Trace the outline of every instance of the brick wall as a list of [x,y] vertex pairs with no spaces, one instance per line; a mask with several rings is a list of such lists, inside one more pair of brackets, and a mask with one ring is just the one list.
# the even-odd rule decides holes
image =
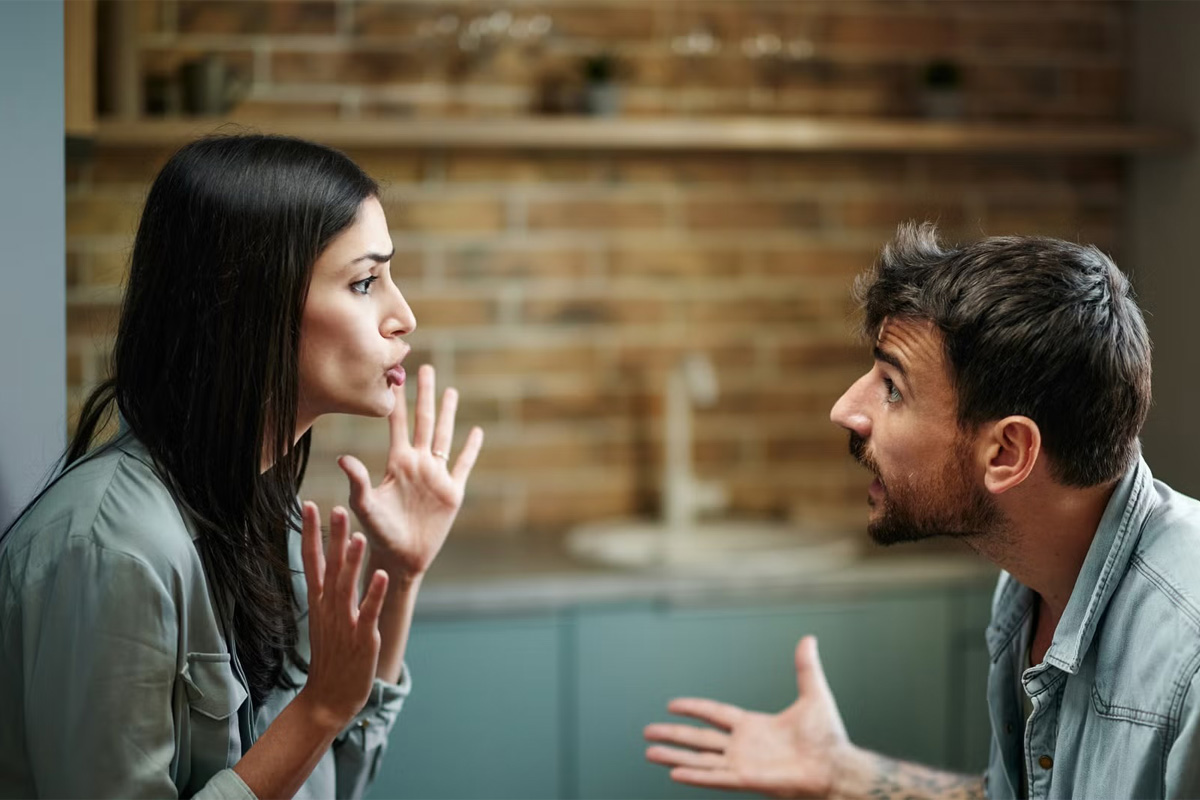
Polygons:
[[[729,486],[735,512],[861,525],[865,476],[846,456],[845,435],[828,423],[828,410],[841,391],[870,364],[866,350],[854,342],[847,287],[901,219],[936,218],[952,239],[1002,233],[1043,233],[1096,242],[1118,255],[1124,169],[1116,157],[802,154],[636,154],[365,150],[350,154],[386,186],[383,199],[397,251],[392,270],[419,318],[410,365],[429,360],[462,391],[461,428],[481,423],[488,436],[457,535],[558,534],[577,521],[656,510],[665,374],[683,353],[696,348],[713,357],[722,391],[716,407],[696,411],[696,472]],[[1124,73],[1123,10],[1119,3],[592,2],[472,4],[432,2],[185,2],[145,5],[140,46],[145,70],[163,69],[189,53],[220,50],[249,65],[255,81],[242,112],[250,114],[335,115],[525,113],[540,75],[608,47],[630,64],[630,113],[673,114],[681,111],[887,115],[912,112],[911,77],[932,55],[954,55],[964,66],[970,117],[1119,121]],[[102,375],[139,202],[167,151],[100,150],[70,171],[68,193],[68,373],[75,398]],[[554,32],[536,45],[499,46],[468,69],[418,43],[429,22],[456,13],[464,25],[506,7],[518,21],[544,12]],[[380,420],[333,418],[320,421],[305,495],[327,506],[346,497],[335,455],[355,451],[375,470],[382,464],[387,428]],[[812,56],[768,66],[744,56],[740,43],[766,30],[811,43]],[[705,30],[724,43],[716,56],[678,55],[678,38]]]

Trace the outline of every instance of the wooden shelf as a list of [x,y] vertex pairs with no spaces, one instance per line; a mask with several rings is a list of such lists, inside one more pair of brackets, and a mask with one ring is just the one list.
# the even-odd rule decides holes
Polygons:
[[1190,133],[1178,129],[1096,125],[1079,126],[960,123],[890,120],[777,119],[749,118],[596,119],[590,118],[417,119],[404,121],[322,121],[231,119],[100,121],[94,134],[97,147],[174,146],[209,132],[256,131],[294,135],[345,148],[393,148],[418,149],[660,151],[968,153],[1124,153],[1180,151],[1190,146]]

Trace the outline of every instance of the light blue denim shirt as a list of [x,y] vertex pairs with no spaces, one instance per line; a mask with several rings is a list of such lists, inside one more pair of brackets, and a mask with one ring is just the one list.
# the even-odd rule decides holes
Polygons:
[[[1001,575],[986,636],[991,662],[987,689],[993,739],[985,785],[990,798],[1018,798],[1021,773],[1027,774],[1029,798],[1123,798],[1200,797],[1200,504],[1155,480],[1141,459],[1118,484],[1103,516],[1043,663],[1029,669],[1020,643],[1031,623],[1035,594],[1006,574]],[[1025,724],[1020,691],[1031,699],[1033,711]]]
[[[260,707],[253,707],[239,661],[219,622],[190,525],[159,478],[143,445],[129,438],[69,470],[0,543],[0,798],[67,797],[143,797],[252,798],[249,788],[231,768],[300,690],[275,689]],[[410,686],[406,667],[400,686],[377,680],[365,708],[327,751],[296,796],[300,798],[361,797],[376,772],[391,729]],[[306,598],[297,533],[288,542],[298,608],[299,652],[309,658]],[[293,667],[290,675],[303,685],[304,675]]]

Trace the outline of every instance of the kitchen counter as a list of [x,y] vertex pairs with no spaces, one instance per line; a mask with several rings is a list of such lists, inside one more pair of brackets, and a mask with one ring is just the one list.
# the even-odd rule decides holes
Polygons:
[[847,597],[895,589],[991,585],[998,570],[984,559],[960,547],[942,542],[920,543],[885,549],[864,541],[860,557],[836,569],[797,574],[784,571],[714,571],[702,573],[679,573],[661,569],[629,570],[585,563],[569,555],[557,540],[451,538],[429,574],[419,600],[419,615],[469,615],[559,610],[579,605],[645,602],[684,606],[732,602]]

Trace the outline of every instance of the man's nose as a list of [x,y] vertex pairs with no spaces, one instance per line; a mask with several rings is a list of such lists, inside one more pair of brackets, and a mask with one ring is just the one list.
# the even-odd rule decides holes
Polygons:
[[835,403],[831,410],[830,417],[832,423],[857,434],[864,439],[869,438],[871,431],[871,419],[863,410],[865,406],[865,392],[870,374],[868,373],[851,385]]

